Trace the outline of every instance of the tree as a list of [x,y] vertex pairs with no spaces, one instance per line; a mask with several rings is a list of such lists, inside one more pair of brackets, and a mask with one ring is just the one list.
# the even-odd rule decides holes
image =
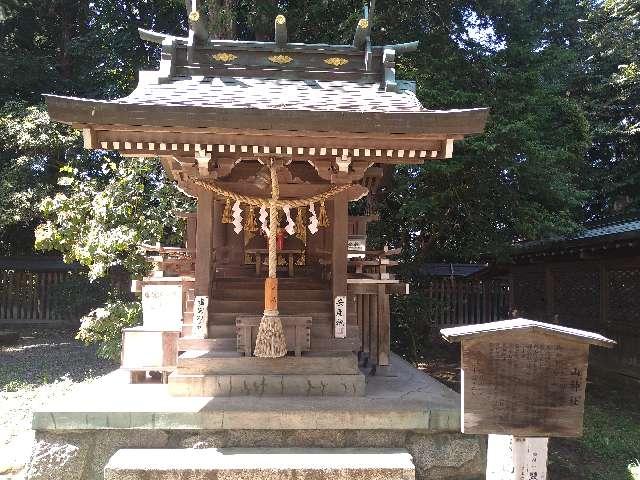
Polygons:
[[[488,106],[492,109],[486,132],[457,146],[452,160],[426,163],[423,167],[398,167],[382,207],[383,221],[378,232],[382,241],[402,245],[409,261],[477,261],[485,255],[505,257],[513,241],[546,237],[570,232],[575,229],[584,195],[578,186],[577,176],[589,143],[588,126],[579,102],[565,94],[578,72],[578,59],[572,47],[579,38],[578,21],[582,12],[580,7],[554,1],[543,9],[538,2],[525,1],[513,2],[492,1],[479,4],[460,2],[424,4],[420,7],[399,9],[411,15],[389,18],[391,10],[383,10],[381,24],[391,24],[382,38],[421,39],[419,54],[404,57],[401,62],[402,76],[417,81],[417,94],[428,108]],[[413,29],[402,34],[397,30],[408,24]]]
[[183,3],[173,0],[148,2],[143,0],[131,1],[36,0],[28,2],[2,0],[1,4],[0,45],[0,129],[0,254],[32,254],[34,228],[41,219],[36,207],[45,196],[54,193],[60,167],[68,164],[90,178],[97,172],[94,154],[83,151],[79,134],[67,127],[49,121],[42,103],[41,93],[52,93],[107,98],[121,96],[129,92],[135,84],[137,69],[157,65],[158,46],[140,41],[137,27],[156,28],[179,34],[186,28]]
[[585,218],[596,219],[618,214],[631,215],[640,214],[640,3],[636,0],[608,0],[604,2],[594,2],[583,24],[584,32],[581,48],[584,75],[574,89],[574,95],[581,101],[589,119],[593,140],[587,153],[582,178],[582,186],[591,193],[585,208]]
[[[168,181],[158,161],[150,159],[127,158],[119,159],[106,157],[93,159],[102,164],[102,174],[94,177],[69,166],[63,167],[59,184],[66,189],[42,200],[40,210],[47,221],[36,228],[36,247],[43,250],[55,250],[63,253],[66,261],[77,261],[89,268],[89,277],[94,279],[106,274],[109,268],[117,265],[122,266],[132,273],[140,275],[147,272],[148,266],[139,247],[140,243],[157,243],[175,244],[181,236],[180,224],[174,212],[189,207],[190,200],[179,191],[173,182]],[[95,151],[94,156],[102,155],[99,151]]]

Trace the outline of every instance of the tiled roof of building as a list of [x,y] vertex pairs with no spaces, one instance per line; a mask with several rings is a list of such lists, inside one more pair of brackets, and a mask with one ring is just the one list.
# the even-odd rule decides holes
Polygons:
[[631,221],[617,222],[588,228],[573,238],[578,239],[594,238],[630,232],[640,232],[640,219]]
[[369,83],[339,80],[324,81],[320,80],[297,80],[225,76],[209,77],[198,76],[189,78],[176,78],[167,83],[154,84],[150,83],[140,85],[130,96],[114,101],[125,104],[239,108],[294,110],[349,111],[356,112],[420,112],[424,110],[414,93],[409,90],[400,90],[396,92],[381,90],[380,83]]
[[475,274],[487,268],[487,264],[476,264],[454,263],[426,263],[421,267],[421,272],[426,275],[438,277],[467,277]]
[[634,220],[614,221],[590,226],[575,235],[546,240],[521,242],[517,246],[517,252],[527,252],[552,250],[578,246],[584,244],[595,244],[628,239],[635,239],[640,238],[640,219],[632,219]]

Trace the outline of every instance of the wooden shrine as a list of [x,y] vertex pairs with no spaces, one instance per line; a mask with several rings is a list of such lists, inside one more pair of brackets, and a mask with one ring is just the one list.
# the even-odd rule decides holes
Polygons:
[[[366,223],[376,217],[355,219],[348,216],[348,203],[374,194],[388,166],[443,160],[452,157],[455,142],[484,130],[488,109],[434,110],[423,107],[416,96],[414,83],[395,78],[396,56],[417,50],[417,43],[377,46],[370,43],[370,19],[366,10],[358,24],[352,45],[303,44],[289,42],[284,16],[276,17],[274,42],[220,40],[209,38],[200,18],[199,0],[188,0],[190,31],[184,38],[140,29],[142,39],[161,45],[161,59],[158,71],[140,71],[138,87],[127,97],[108,101],[46,95],[49,116],[83,131],[85,148],[119,151],[123,156],[159,158],[167,172],[185,193],[197,199],[197,212],[182,214],[186,222],[185,248],[146,245],[155,273],[133,287],[142,292],[165,280],[182,287],[182,313],[176,370],[169,377],[170,391],[177,395],[237,395],[236,385],[262,385],[252,393],[282,395],[363,395],[364,384],[356,356],[370,365],[383,366],[390,364],[390,294],[406,294],[408,287],[391,273],[397,249],[367,250]],[[268,314],[279,318],[281,341],[286,343],[287,359],[254,359],[256,317],[259,328]]]

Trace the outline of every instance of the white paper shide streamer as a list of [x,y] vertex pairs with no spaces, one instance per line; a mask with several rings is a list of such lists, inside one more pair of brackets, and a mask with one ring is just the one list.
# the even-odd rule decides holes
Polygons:
[[308,227],[309,231],[313,234],[317,233],[318,229],[318,219],[315,210],[314,204],[310,203],[309,207],[309,211],[311,214]]
[[285,230],[289,235],[293,236],[295,232],[295,224],[291,217],[290,211],[290,207],[288,206],[284,206],[283,209],[284,212],[286,217],[287,223]]
[[232,208],[233,218],[234,232],[238,235],[242,230],[242,215],[241,217],[242,209],[239,201],[236,201]]
[[259,219],[261,223],[261,229],[262,229],[268,237],[269,234],[269,226],[267,222],[268,215],[266,209],[263,205],[260,209],[260,212]]

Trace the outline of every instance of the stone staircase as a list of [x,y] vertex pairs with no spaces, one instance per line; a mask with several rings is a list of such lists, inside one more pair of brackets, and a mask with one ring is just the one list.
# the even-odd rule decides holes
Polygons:
[[247,479],[266,480],[415,480],[415,467],[408,451],[403,449],[336,448],[226,448],[222,449],[121,449],[110,458],[104,470],[104,480],[146,480],[152,478],[156,480],[171,480],[179,478],[197,478],[203,480],[243,480]]
[[[183,325],[183,336],[179,341],[179,351],[183,352],[178,359],[177,369],[169,376],[169,391],[175,396],[232,396],[243,395],[276,396],[362,396],[365,392],[365,380],[358,367],[355,351],[360,347],[359,329],[355,324],[348,325],[349,336],[344,339],[333,339],[333,305],[328,284],[317,279],[301,277],[281,279],[279,283],[279,311],[283,315],[312,317],[311,336],[311,350],[300,357],[288,357],[277,359],[246,357],[237,351],[236,338],[236,317],[241,316],[261,316],[264,306],[264,279],[253,276],[233,276],[220,274],[214,287],[214,296],[210,302],[208,339],[190,338],[190,323]],[[347,320],[355,320],[354,314]],[[239,275],[237,267],[233,274]]]
[[[246,276],[231,276],[219,278],[214,286],[214,294],[209,306],[209,326],[207,339],[196,339],[191,337],[191,323],[193,315],[193,290],[188,291],[187,306],[185,311],[182,337],[179,341],[179,351],[194,350],[221,351],[235,350],[236,340],[235,322],[238,315],[262,315],[264,304],[264,279],[251,274]],[[313,278],[300,277],[279,279],[279,312],[284,315],[312,316],[311,343],[311,351],[328,352],[347,352],[356,351],[360,345],[360,330],[355,324],[355,312],[349,312],[347,334],[346,339],[334,339],[332,335],[333,327],[333,306],[329,284]]]

